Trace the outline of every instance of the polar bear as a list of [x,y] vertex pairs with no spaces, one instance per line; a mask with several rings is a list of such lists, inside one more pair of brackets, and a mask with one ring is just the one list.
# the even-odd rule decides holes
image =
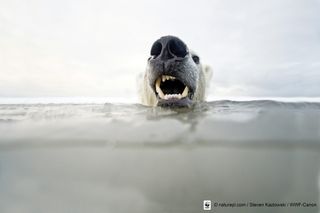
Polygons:
[[194,103],[205,100],[205,93],[212,75],[212,72],[209,66],[205,66],[200,63],[200,59],[198,55],[192,51],[190,51],[185,43],[177,37],[173,36],[164,36],[154,42],[151,49],[146,70],[141,78],[142,82],[140,82],[140,97],[143,105],[151,106],[174,107],[191,107]]

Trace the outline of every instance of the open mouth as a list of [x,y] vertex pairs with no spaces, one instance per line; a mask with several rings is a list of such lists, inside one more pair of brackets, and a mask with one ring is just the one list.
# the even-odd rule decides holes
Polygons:
[[184,98],[188,96],[189,92],[189,88],[179,80],[176,77],[167,75],[160,75],[162,76],[158,77],[155,83],[155,88],[159,98],[165,100],[179,100]]

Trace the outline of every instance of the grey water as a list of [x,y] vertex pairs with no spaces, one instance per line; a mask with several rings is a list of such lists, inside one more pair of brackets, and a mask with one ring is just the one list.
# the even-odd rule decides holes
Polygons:
[[[280,102],[268,100],[252,101],[233,101],[224,100],[198,104],[193,109],[168,109],[147,107],[137,104],[0,104],[0,212],[138,212],[203,212],[203,200],[211,200],[213,205],[211,212],[319,212],[320,172],[320,103],[304,102]],[[226,207],[221,204],[246,203],[241,207]],[[266,206],[265,203],[286,204],[286,206]],[[302,202],[304,206],[290,206],[294,202]],[[264,206],[256,206],[252,204],[264,204]]]

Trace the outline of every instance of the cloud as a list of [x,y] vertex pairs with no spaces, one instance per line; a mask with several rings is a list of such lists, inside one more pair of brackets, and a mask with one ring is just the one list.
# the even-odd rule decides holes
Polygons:
[[318,12],[320,8],[319,1],[284,0],[256,1],[249,0],[241,1],[211,1],[203,0],[195,2],[160,0],[151,3],[145,0],[137,1],[77,1],[73,0],[61,1],[28,1],[15,0],[4,2],[0,10],[0,96],[134,96],[136,89],[135,80],[138,73],[144,70],[150,47],[158,37],[169,34],[179,36],[193,49],[199,53],[203,62],[212,65],[214,72],[210,93],[220,96],[319,96],[319,87],[320,29]]

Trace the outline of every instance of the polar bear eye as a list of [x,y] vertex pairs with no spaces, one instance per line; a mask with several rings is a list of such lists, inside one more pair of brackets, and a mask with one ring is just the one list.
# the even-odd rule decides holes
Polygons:
[[200,63],[200,58],[198,56],[194,55],[193,54],[192,58],[195,63],[198,64]]

